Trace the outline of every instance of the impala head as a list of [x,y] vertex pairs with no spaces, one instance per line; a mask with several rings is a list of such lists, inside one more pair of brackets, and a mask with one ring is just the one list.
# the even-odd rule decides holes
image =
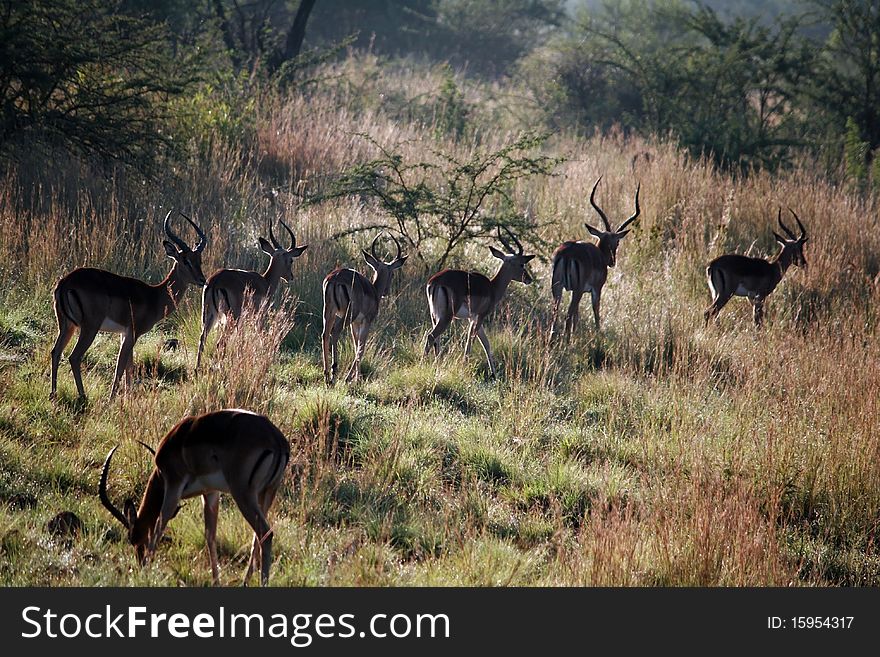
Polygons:
[[509,237],[511,241],[507,240],[502,233],[502,227],[498,227],[498,239],[504,247],[506,252],[500,250],[492,246],[489,247],[492,255],[502,261],[502,267],[508,267],[512,272],[511,280],[517,281],[526,284],[531,284],[533,279],[526,267],[527,263],[535,257],[535,255],[524,255],[524,249],[522,245],[513,233],[506,226],[503,229]]
[[391,278],[393,272],[403,266],[409,255],[401,255],[401,247],[397,239],[389,234],[390,239],[394,242],[396,249],[396,256],[390,261],[384,261],[380,259],[376,252],[376,248],[377,242],[382,233],[375,236],[371,243],[370,250],[362,250],[365,261],[375,271],[374,284],[380,297],[384,297],[387,293],[390,286]]
[[262,237],[258,239],[259,247],[272,258],[274,264],[277,260],[281,265],[281,277],[288,281],[292,279],[292,267],[294,259],[300,256],[306,250],[307,244],[297,247],[295,235],[284,221],[280,219],[280,223],[287,232],[290,238],[290,247],[282,246],[275,237],[273,231],[272,223],[269,224],[269,235],[271,242]]
[[163,242],[167,255],[175,261],[175,265],[185,282],[204,287],[207,282],[201,266],[201,254],[207,243],[207,237],[200,227],[189,218],[181,212],[180,214],[195,230],[199,238],[199,242],[194,248],[190,248],[183,240],[172,231],[170,224],[170,217],[173,210],[166,215],[163,226],[168,239]]
[[585,223],[587,230],[598,239],[598,247],[606,256],[609,267],[614,267],[616,263],[616,253],[620,240],[630,231],[626,227],[638,218],[640,213],[639,200],[640,183],[637,187],[635,198],[635,209],[634,214],[621,224],[616,230],[612,228],[607,216],[594,200],[595,193],[602,176],[595,183],[590,196],[590,203],[599,215],[605,227],[604,231]]
[[780,206],[778,213],[778,222],[786,237],[780,235],[774,231],[773,234],[777,242],[781,245],[783,250],[780,254],[779,258],[788,260],[791,264],[805,268],[807,265],[803,252],[803,248],[804,244],[808,239],[805,228],[794,211],[790,207],[789,209],[795,220],[800,231],[800,235],[796,236],[783,222],[781,218],[782,211]]
[[[154,471],[150,478],[140,512],[131,498],[125,500],[122,512],[112,504],[107,493],[107,483],[111,459],[118,448],[118,444],[108,454],[103,465],[99,485],[99,497],[102,503],[115,518],[121,523],[128,533],[128,540],[135,548],[138,565],[144,565],[149,557],[152,534],[160,513],[164,486],[158,471]],[[154,455],[154,450],[144,443],[140,443]]]

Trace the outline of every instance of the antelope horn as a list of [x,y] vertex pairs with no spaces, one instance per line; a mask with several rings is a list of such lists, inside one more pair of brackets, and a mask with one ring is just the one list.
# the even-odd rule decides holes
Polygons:
[[518,239],[516,235],[505,226],[504,225],[504,229],[514,242],[517,248],[517,255],[522,255],[524,251],[524,247],[523,246]]
[[595,183],[590,195],[590,202],[593,207],[599,214],[604,224],[607,231],[612,232],[611,226],[606,215],[600,207],[595,203],[594,198],[595,192],[602,177],[601,175]]
[[617,232],[621,232],[627,226],[637,219],[640,214],[639,198],[640,186],[640,182],[638,183],[635,198],[635,210],[634,214],[630,217],[618,227]]
[[380,231],[373,239],[370,246],[370,251],[373,257],[377,260],[381,260],[377,254],[375,250],[378,240],[381,235]]
[[275,237],[273,231],[273,222],[269,220],[269,236],[272,243],[275,249],[282,249],[281,245]]
[[793,240],[797,239],[793,232],[784,224],[781,218],[781,205],[778,211],[778,222],[780,226],[789,238]]
[[107,482],[110,464],[112,458],[119,445],[111,449],[107,456],[103,465],[99,485],[99,497],[102,503],[113,516],[122,523],[126,530],[130,528],[128,521],[124,515],[112,504],[107,494]]
[[290,246],[287,250],[293,250],[296,246],[296,239],[294,234],[287,224],[281,219],[279,219],[281,224],[290,236],[291,242]]
[[389,233],[389,236],[394,243],[396,247],[396,255],[394,259],[395,261],[401,259],[402,251],[401,246],[399,242],[396,237],[395,237]]
[[149,451],[154,457],[156,453],[154,449],[149,445],[142,441],[138,440],[136,440],[136,441]]
[[207,237],[200,227],[189,217],[180,211],[178,211],[180,215],[189,222],[196,232],[199,238],[199,242],[193,250],[194,253],[199,253],[204,250],[207,243]]
[[168,238],[180,249],[185,251],[189,248],[185,242],[172,231],[170,223],[170,217],[173,212],[172,208],[167,214],[164,220],[163,225],[164,230]]
[[801,232],[799,239],[803,239],[807,237],[806,231],[798,216],[792,208],[788,208],[791,213],[794,217]]
[[514,248],[506,239],[502,233],[502,227],[498,225],[497,230],[497,237],[507,252],[512,253],[514,252]]

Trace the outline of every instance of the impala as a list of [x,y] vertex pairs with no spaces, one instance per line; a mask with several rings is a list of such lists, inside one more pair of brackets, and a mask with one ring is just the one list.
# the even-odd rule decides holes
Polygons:
[[114,397],[123,374],[129,380],[134,344],[140,336],[152,329],[156,323],[174,311],[188,285],[206,285],[201,266],[201,255],[207,243],[206,235],[193,221],[181,213],[194,229],[199,237],[198,245],[192,249],[170,229],[170,210],[162,225],[169,240],[162,240],[166,253],[174,262],[167,276],[160,283],[152,285],[140,280],[93,268],[79,268],[59,280],[54,290],[54,308],[60,332],[51,353],[51,399],[56,397],[57,371],[64,349],[78,327],[79,336],[69,360],[80,399],[86,398],[81,375],[82,358],[100,331],[120,333],[122,337],[110,397]]
[[379,234],[371,242],[370,252],[363,250],[364,259],[373,270],[372,281],[353,269],[338,268],[327,275],[323,283],[323,318],[322,349],[324,378],[329,386],[335,381],[337,367],[337,343],[345,324],[349,323],[355,351],[354,359],[346,375],[346,381],[360,380],[360,363],[364,353],[369,330],[378,313],[380,301],[388,293],[394,270],[401,268],[409,256],[401,254],[401,247],[397,239],[391,236],[396,246],[396,255],[389,263],[380,259],[375,250]]
[[746,296],[752,304],[755,326],[762,325],[766,297],[776,288],[791,265],[802,267],[807,265],[803,252],[803,247],[808,238],[804,227],[796,213],[789,208],[800,230],[800,235],[796,236],[783,222],[781,217],[782,211],[780,206],[777,217],[779,225],[787,237],[781,236],[774,231],[773,236],[782,249],[771,261],[735,254],[725,254],[711,261],[705,270],[713,301],[704,313],[705,325],[718,314],[733,296]]
[[238,409],[226,409],[183,419],[164,437],[155,451],[142,442],[154,455],[154,466],[138,509],[131,500],[126,500],[122,512],[111,503],[107,491],[107,482],[112,458],[119,445],[113,447],[105,459],[100,476],[99,497],[103,505],[127,529],[129,542],[135,547],[138,562],[142,567],[151,558],[168,523],[177,513],[181,500],[201,495],[203,499],[205,534],[214,584],[220,584],[216,545],[216,533],[221,491],[229,493],[254,532],[251,554],[243,584],[247,584],[254,570],[259,567],[262,586],[268,584],[273,533],[267,519],[269,509],[282,482],[285,469],[290,459],[289,441],[267,417]]
[[484,321],[504,296],[511,281],[517,281],[529,285],[533,280],[526,267],[527,263],[536,256],[523,254],[523,247],[515,235],[506,228],[504,230],[512,240],[513,244],[505,240],[499,227],[498,238],[507,253],[490,246],[491,254],[503,262],[492,280],[477,272],[447,269],[433,275],[427,282],[426,291],[432,322],[432,328],[427,335],[424,352],[426,356],[433,347],[435,355],[439,355],[439,338],[455,318],[469,319],[469,328],[465,346],[465,354],[469,355],[473,337],[477,338],[483,347],[492,376],[496,376],[496,369],[490,346],[483,327]]
[[211,275],[203,291],[202,306],[202,332],[200,337],[196,369],[200,364],[206,339],[208,334],[218,319],[226,313],[236,320],[240,317],[247,293],[251,293],[254,306],[259,307],[270,300],[281,279],[288,281],[292,278],[292,266],[294,259],[302,255],[308,245],[297,247],[295,235],[283,220],[281,223],[290,236],[290,246],[286,248],[279,243],[274,235],[271,222],[269,226],[269,235],[271,242],[262,237],[257,238],[261,250],[270,256],[270,263],[263,275],[257,272],[233,269],[221,269]]
[[556,331],[556,321],[563,290],[572,291],[571,299],[565,322],[564,337],[567,342],[570,338],[571,332],[575,330],[579,319],[579,305],[584,292],[590,292],[596,329],[600,330],[600,305],[602,288],[606,282],[609,268],[615,266],[617,250],[621,239],[630,232],[627,227],[640,215],[639,199],[640,184],[635,195],[635,212],[615,230],[611,226],[605,213],[595,202],[595,193],[602,176],[595,183],[590,196],[590,203],[602,220],[605,230],[599,230],[585,223],[587,230],[598,240],[597,244],[580,241],[568,241],[559,246],[553,254],[552,265],[551,291],[554,301],[554,323],[551,337]]

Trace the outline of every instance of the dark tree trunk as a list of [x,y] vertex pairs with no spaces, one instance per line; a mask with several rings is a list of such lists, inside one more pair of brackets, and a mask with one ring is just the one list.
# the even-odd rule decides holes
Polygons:
[[290,60],[298,56],[301,50],[305,35],[306,25],[310,14],[315,4],[316,0],[301,0],[301,1],[287,37],[282,62]]

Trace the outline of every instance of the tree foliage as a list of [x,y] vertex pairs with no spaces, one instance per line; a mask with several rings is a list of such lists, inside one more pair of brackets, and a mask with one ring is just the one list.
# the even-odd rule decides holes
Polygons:
[[393,223],[358,227],[349,233],[384,227],[402,238],[427,269],[434,270],[444,267],[455,252],[468,241],[488,237],[496,227],[504,225],[526,236],[534,231],[535,225],[530,219],[516,212],[512,185],[517,181],[534,175],[550,175],[562,159],[536,153],[546,138],[544,134],[524,133],[496,151],[476,150],[464,159],[448,153],[434,152],[434,161],[406,161],[397,150],[385,147],[366,135],[361,136],[370,141],[380,153],[379,157],[348,169],[335,180],[328,191],[310,199],[313,204],[338,197],[359,196],[374,200]]
[[108,0],[0,0],[0,149],[27,135],[42,143],[55,144],[108,159],[141,162],[149,161],[169,143],[169,136],[162,128],[168,116],[167,98],[182,94],[194,80],[193,69],[172,58],[168,46],[167,30],[162,25],[116,12],[116,4]]

